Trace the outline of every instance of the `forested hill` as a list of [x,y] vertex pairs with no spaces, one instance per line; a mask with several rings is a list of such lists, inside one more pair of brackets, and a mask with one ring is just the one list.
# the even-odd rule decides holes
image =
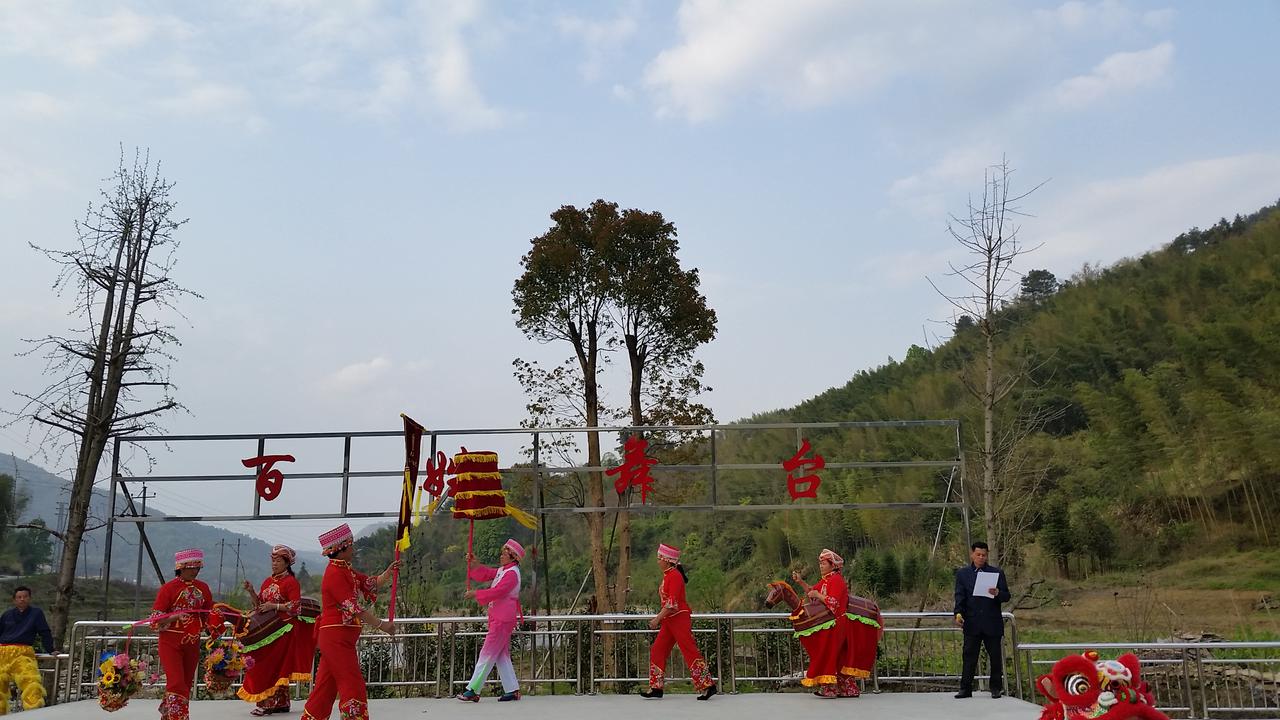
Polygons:
[[[1183,233],[1161,250],[1102,269],[1087,267],[1066,281],[1017,298],[1002,311],[1001,365],[1029,367],[1030,377],[1006,405],[1005,422],[1016,412],[1028,417],[1035,410],[1048,421],[1024,443],[1021,480],[1010,484],[1031,491],[1036,507],[1011,539],[1011,562],[1053,559],[1063,572],[1082,566],[1132,565],[1168,560],[1187,544],[1233,547],[1277,544],[1280,461],[1280,207],[1280,202],[1248,216]],[[962,372],[975,373],[981,335],[962,317],[952,338],[935,349],[909,348],[904,360],[857,374],[847,383],[791,408],[757,416],[753,421],[957,417],[964,421],[967,448],[977,447],[978,407],[959,379]],[[1034,267],[1034,254],[1023,259]]]
[[[1000,562],[1018,568],[1019,583],[1043,576],[1163,564],[1187,554],[1277,545],[1280,460],[1280,211],[1280,204],[1206,230],[1188,230],[1162,249],[1105,269],[1087,267],[1061,284],[1034,268],[1034,254],[1021,269],[1036,280],[1000,311],[999,366],[1028,369],[1028,377],[1002,406],[998,427],[1029,429],[1004,469],[1000,501],[1008,537]],[[689,599],[699,609],[759,609],[763,585],[797,567],[813,578],[816,553],[823,547],[837,548],[849,560],[845,571],[859,593],[874,594],[888,607],[916,606],[921,600],[940,607],[950,590],[945,565],[960,563],[966,554],[956,512],[941,518],[938,511],[836,511],[637,514],[632,524],[634,554],[629,607],[652,609],[659,577],[650,551],[659,541],[680,544],[690,573]],[[902,360],[856,374],[849,382],[791,408],[757,415],[753,422],[960,418],[966,452],[977,446],[978,407],[960,377],[976,377],[981,338],[971,321],[961,318],[954,335],[934,349],[911,347]],[[416,613],[459,605],[465,530],[457,523],[431,521],[420,527],[408,558],[407,597]],[[557,516],[548,525],[549,569],[540,559],[530,561],[526,607],[544,606],[549,576],[552,605],[567,609],[587,577],[589,550],[582,516]],[[866,502],[940,498],[948,476],[933,470],[900,474],[828,469],[823,474],[823,502]],[[834,435],[815,437],[831,458],[950,457],[954,440]],[[508,532],[529,542],[534,539],[511,521],[477,523],[476,554],[491,561]],[[736,451],[739,462],[775,462],[785,444],[763,438],[736,448],[721,445],[721,458]],[[362,540],[363,562],[374,569],[390,557],[390,532]],[[931,567],[926,557],[942,519],[941,553]],[[967,453],[970,498],[980,505],[974,480],[980,475]],[[749,477],[721,488],[742,493]],[[979,512],[973,526],[975,537],[983,534]],[[756,486],[777,488],[776,479]]]

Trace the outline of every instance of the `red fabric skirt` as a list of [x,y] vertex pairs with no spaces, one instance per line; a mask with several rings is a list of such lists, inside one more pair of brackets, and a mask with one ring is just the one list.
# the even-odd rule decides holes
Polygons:
[[271,698],[283,688],[286,693],[290,682],[310,680],[315,647],[315,632],[312,624],[295,619],[291,621],[292,629],[268,644],[249,653],[254,660],[254,665],[245,675],[242,686],[237,692],[239,698],[248,702],[260,703]]
[[860,678],[870,677],[876,662],[878,644],[882,630],[878,628],[859,621],[844,618],[846,626],[846,638],[845,653],[841,673]]
[[837,682],[846,650],[846,629],[844,624],[838,621],[834,626],[799,638],[811,658],[805,677],[801,680],[803,686],[810,687],[818,685],[831,685]]

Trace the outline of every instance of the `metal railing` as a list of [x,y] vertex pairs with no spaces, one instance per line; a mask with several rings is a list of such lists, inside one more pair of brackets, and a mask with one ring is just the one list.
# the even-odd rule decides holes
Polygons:
[[[522,684],[532,692],[550,694],[584,694],[604,691],[625,692],[648,682],[649,650],[654,633],[646,626],[652,615],[608,614],[602,615],[529,616],[512,637],[512,659]],[[483,618],[467,617],[396,618],[397,636],[371,634],[362,636],[357,647],[371,697],[450,696],[469,680],[487,629]],[[793,634],[787,613],[694,613],[694,633],[702,654],[727,692],[771,691],[798,684],[809,661]],[[875,671],[865,685],[875,691],[947,689],[957,686],[960,668],[960,634],[949,613],[885,612],[885,631]],[[83,621],[73,625],[69,665],[57,699],[64,701],[94,697],[97,667],[104,653],[124,650],[127,642],[130,653],[155,655],[156,636],[146,633],[126,635],[123,622]],[[667,668],[668,681],[677,685],[690,681],[679,652],[673,652]],[[1017,637],[1012,614],[1005,613],[1010,651]],[[197,676],[197,698],[204,686]]]
[[[1280,642],[1020,643],[1014,615],[1005,612],[1004,665],[1005,687],[1024,700],[1041,703],[1034,681],[1065,655],[1095,649],[1105,657],[1135,651],[1161,710],[1172,717],[1202,720],[1280,720]],[[648,653],[654,634],[646,626],[651,614],[530,616],[512,637],[512,659],[521,682],[528,692],[543,694],[593,694],[599,692],[628,692],[648,681]],[[487,629],[483,617],[397,618],[398,635],[363,635],[357,647],[371,697],[440,697],[454,694],[469,680]],[[694,613],[694,638],[725,692],[777,691],[800,683],[808,661],[784,613]],[[874,692],[955,690],[960,676],[962,636],[949,613],[887,612],[875,670],[863,687]],[[75,700],[94,697],[97,666],[104,651],[122,649],[127,641],[133,654],[155,654],[155,635],[125,635],[122,622],[85,621],[74,624],[69,654],[43,659],[42,671],[59,684],[49,701]],[[679,652],[673,652],[667,668],[668,681],[677,685],[690,681]],[[990,672],[980,666],[976,680],[980,690]],[[297,697],[304,696],[308,687],[304,683],[293,688]],[[197,698],[204,688],[198,676]]]
[[1149,683],[1160,710],[1173,718],[1192,718],[1198,720],[1280,720],[1280,641],[1250,641],[1243,642],[1035,643],[1021,644],[1017,647],[1029,686],[1018,690],[1024,699],[1035,701],[1034,681],[1037,676],[1046,673],[1057,660],[1069,654],[1095,649],[1105,657],[1133,651],[1139,658],[1143,680]]

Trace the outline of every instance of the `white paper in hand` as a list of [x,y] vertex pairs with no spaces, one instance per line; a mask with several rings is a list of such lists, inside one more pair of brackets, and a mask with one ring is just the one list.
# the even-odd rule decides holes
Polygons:
[[993,597],[989,591],[993,588],[997,588],[999,574],[994,572],[979,571],[976,575],[975,585],[973,595],[983,597]]

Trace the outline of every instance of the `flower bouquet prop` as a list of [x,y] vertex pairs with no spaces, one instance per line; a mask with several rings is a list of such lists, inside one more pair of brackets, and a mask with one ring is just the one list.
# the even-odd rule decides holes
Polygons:
[[[99,667],[101,674],[97,686],[99,703],[103,710],[111,712],[124,708],[131,697],[138,693],[149,674],[152,664],[147,656],[132,658],[126,653],[116,654],[103,660]],[[156,675],[151,675],[152,682],[156,679]]]
[[229,695],[232,683],[242,677],[253,665],[253,658],[245,653],[243,644],[239,639],[232,637],[221,637],[208,640],[205,647],[209,652],[204,662],[205,670],[204,680],[209,693],[215,697]]

